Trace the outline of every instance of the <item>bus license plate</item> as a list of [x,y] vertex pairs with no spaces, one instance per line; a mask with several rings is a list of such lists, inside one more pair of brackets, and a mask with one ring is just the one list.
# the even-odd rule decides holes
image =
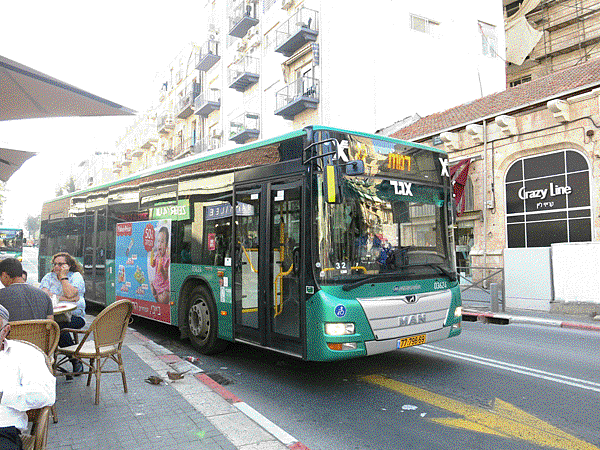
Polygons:
[[426,342],[426,335],[424,334],[422,335],[412,336],[400,339],[397,344],[397,348],[400,349],[412,346],[423,344]]

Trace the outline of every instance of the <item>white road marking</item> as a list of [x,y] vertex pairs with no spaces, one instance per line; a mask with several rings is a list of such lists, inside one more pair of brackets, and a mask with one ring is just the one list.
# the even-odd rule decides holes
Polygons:
[[453,350],[439,348],[424,344],[413,349],[421,350],[472,362],[486,366],[497,368],[554,382],[593,391],[600,394],[600,383],[593,382],[576,378],[553,373],[505,362],[469,354]]

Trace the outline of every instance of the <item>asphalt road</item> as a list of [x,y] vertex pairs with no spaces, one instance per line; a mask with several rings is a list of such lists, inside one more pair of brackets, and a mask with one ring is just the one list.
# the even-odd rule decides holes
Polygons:
[[210,357],[197,354],[186,342],[179,341],[174,330],[137,319],[134,327],[181,356],[198,356],[205,371],[222,375],[232,383],[226,387],[269,419],[296,437],[312,450],[399,449],[528,449],[555,448],[592,450],[600,448],[600,365],[597,354],[600,343],[600,334],[571,330],[520,325],[494,325],[465,322],[462,335],[455,339],[411,349],[350,361],[331,363],[307,363],[239,344],[233,344],[223,353]]
[[402,449],[536,449],[549,448],[600,450],[600,360],[598,356],[600,333],[519,324],[499,325],[464,322],[461,336],[451,340],[356,360],[332,363],[306,363],[274,353],[239,344],[233,344],[221,354],[209,357],[197,354],[187,342],[180,341],[175,328],[137,318],[131,326],[181,356],[198,356],[200,366],[208,373],[218,373],[230,382],[226,388],[313,450]]

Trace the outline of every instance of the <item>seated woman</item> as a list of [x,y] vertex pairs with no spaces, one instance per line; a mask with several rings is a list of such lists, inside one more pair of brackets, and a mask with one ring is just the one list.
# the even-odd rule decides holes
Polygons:
[[[79,329],[85,327],[85,285],[83,277],[83,267],[68,253],[62,252],[54,255],[52,259],[53,271],[45,275],[41,281],[40,288],[50,296],[56,295],[59,301],[76,303],[76,309],[72,312],[70,321],[59,323],[60,328],[68,328]],[[62,332],[59,341],[59,347],[67,347],[74,344],[71,334],[67,332]],[[82,369],[82,363],[78,360],[73,360],[73,372],[80,372]]]

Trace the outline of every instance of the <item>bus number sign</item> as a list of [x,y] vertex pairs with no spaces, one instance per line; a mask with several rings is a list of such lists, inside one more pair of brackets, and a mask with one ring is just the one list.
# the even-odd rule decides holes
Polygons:
[[410,172],[411,170],[412,160],[411,156],[394,153],[390,153],[388,156],[388,163],[387,168],[400,171],[405,171]]

